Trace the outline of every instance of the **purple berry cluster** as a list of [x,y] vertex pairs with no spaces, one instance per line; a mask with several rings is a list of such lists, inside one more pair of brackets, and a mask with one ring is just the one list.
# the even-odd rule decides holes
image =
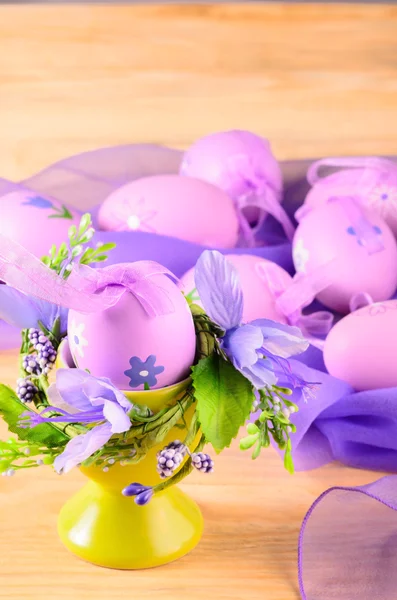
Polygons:
[[[157,454],[157,471],[162,479],[167,478],[173,475],[174,471],[180,466],[184,458],[189,451],[185,444],[184,444],[177,439],[169,444]],[[214,469],[214,464],[210,456],[202,452],[201,452],[191,454],[192,466],[199,471],[203,473],[211,473]]]
[[17,380],[17,394],[20,400],[25,403],[31,402],[34,396],[38,391],[37,387],[30,381],[29,377],[23,378]]
[[186,446],[177,439],[169,444],[157,454],[157,471],[161,478],[165,478],[170,477],[173,473],[181,464],[187,452]]
[[213,472],[214,468],[214,463],[209,455],[201,452],[191,454],[192,465],[199,471],[203,473],[208,473]]
[[37,356],[32,354],[33,355],[28,355],[23,358],[23,369],[29,374],[38,376],[41,372],[41,369],[39,365],[37,360]]
[[38,350],[38,363],[42,373],[44,374],[48,374],[54,365],[57,356],[57,352],[51,342],[48,340],[44,343],[39,342],[36,346],[36,350]]
[[29,329],[29,340],[37,353],[37,358],[30,354],[29,359],[36,358],[36,361],[39,372],[33,374],[42,374],[47,375],[53,367],[57,357],[57,353],[52,343],[48,339],[40,330],[33,328]]

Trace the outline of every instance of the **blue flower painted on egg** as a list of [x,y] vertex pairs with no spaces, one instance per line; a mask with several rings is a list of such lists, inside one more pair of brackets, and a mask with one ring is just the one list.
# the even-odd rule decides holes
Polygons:
[[52,208],[53,206],[52,202],[49,200],[45,198],[39,196],[35,196],[27,199],[28,201],[23,203],[23,205],[32,206],[36,207],[37,208],[45,209]]
[[[356,230],[353,227],[349,226],[346,231],[349,235],[356,236],[357,236]],[[377,226],[373,226],[373,231],[378,235],[382,235],[382,230]],[[357,243],[361,246],[363,246],[363,243],[361,239],[357,237]]]
[[130,378],[129,387],[134,388],[146,384],[150,387],[154,387],[157,383],[156,376],[164,371],[164,366],[155,366],[156,359],[156,355],[151,355],[143,362],[138,356],[131,357],[129,361],[131,368],[123,372],[125,375]]
[[53,214],[49,215],[48,218],[52,218],[73,219],[73,216],[67,207],[64,204],[60,207],[55,206],[51,201],[47,199],[40,196],[32,196],[34,197],[27,198],[27,202],[22,203],[22,205],[35,207],[41,209],[53,209]]

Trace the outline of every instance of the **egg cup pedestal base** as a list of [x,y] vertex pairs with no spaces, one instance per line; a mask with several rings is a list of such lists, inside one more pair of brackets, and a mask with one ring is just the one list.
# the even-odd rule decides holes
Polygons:
[[203,520],[200,509],[194,501],[176,486],[171,487],[153,497],[147,505],[143,506],[136,505],[133,498],[106,489],[94,482],[89,482],[62,507],[58,520],[58,533],[65,547],[79,557],[94,564],[105,567],[119,569],[141,569],[154,567],[168,563],[182,557],[193,549],[201,538],[203,527]]

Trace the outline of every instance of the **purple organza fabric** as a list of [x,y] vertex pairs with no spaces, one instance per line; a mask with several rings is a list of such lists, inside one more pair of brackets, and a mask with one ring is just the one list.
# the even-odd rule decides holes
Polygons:
[[397,554],[397,476],[387,476],[371,484],[353,488],[334,487],[323,493],[311,507],[304,520],[300,534],[298,567],[299,583],[302,600],[395,600],[397,593],[397,571],[395,567]]
[[[389,476],[369,485],[357,488],[333,488],[325,492],[312,506],[303,523],[299,543],[299,583],[303,600],[391,600],[396,597],[397,572],[394,567],[397,551],[397,477]],[[321,351],[311,345],[295,364],[301,376],[308,381],[322,382],[316,399],[306,404],[298,399],[300,411],[292,416],[298,431],[293,437],[295,463],[298,470],[314,469],[336,459],[346,465],[378,471],[397,472],[397,388],[356,393],[349,385],[326,374]],[[36,192],[50,195],[66,204],[84,211],[89,210],[95,219],[98,206],[111,191],[130,180],[146,175],[178,172],[181,159],[181,152],[150,145],[131,145],[92,151],[60,161],[21,183]],[[96,241],[115,241],[118,245],[107,264],[143,260],[158,261],[179,276],[195,264],[204,247],[176,239],[139,232],[97,232]],[[232,249],[229,253],[251,253],[272,260],[292,273],[291,248],[277,223],[269,218],[260,234],[265,246],[252,249]],[[299,208],[309,188],[305,175],[311,161],[283,163],[284,187],[284,205],[290,216]],[[0,347],[11,347],[17,332],[0,323]],[[0,195],[10,191],[16,184],[0,179]]]

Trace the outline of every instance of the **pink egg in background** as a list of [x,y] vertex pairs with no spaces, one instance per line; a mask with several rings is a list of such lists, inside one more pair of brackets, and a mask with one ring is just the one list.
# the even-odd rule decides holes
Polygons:
[[324,349],[324,359],[327,370],[332,375],[347,382],[357,390],[366,390],[393,387],[397,386],[397,371],[395,361],[397,354],[397,300],[390,300],[364,307],[346,316],[337,323],[327,336]]
[[80,214],[75,210],[69,208],[57,201],[28,190],[20,190],[10,192],[0,197],[0,233],[12,239],[23,246],[36,256],[40,258],[48,254],[52,244],[59,245],[68,239],[68,230],[72,224],[78,224],[80,220]]
[[193,319],[187,302],[180,290],[166,275],[155,275],[150,278],[156,285],[162,288],[174,305],[175,311],[169,314],[154,317],[148,315],[138,300],[129,292],[125,292],[117,304],[107,310],[90,314],[82,314],[70,309],[68,320],[68,338],[71,352],[75,361],[79,368],[88,370],[93,376],[109,378],[117,388],[124,390],[144,389],[145,382],[152,388],[160,388],[179,382],[188,376],[195,357],[196,340]]
[[[344,198],[337,201],[332,201],[302,215],[300,223],[296,231],[293,242],[293,261],[297,271],[318,279],[329,278],[329,283],[317,296],[318,300],[327,307],[343,313],[349,312],[349,303],[356,294],[367,293],[376,301],[388,300],[394,293],[397,286],[397,245],[391,230],[379,215],[358,206],[350,200]],[[371,247],[376,246],[376,251],[369,251],[368,240],[362,238],[362,227],[370,237]],[[352,216],[350,208],[354,211]]]
[[158,175],[139,179],[125,185],[114,191],[103,203],[98,214],[98,221],[100,229],[119,231],[140,231],[175,237],[187,241],[212,247],[231,248],[237,244],[239,224],[233,202],[226,193],[211,184],[198,179],[182,177],[178,175]]
[[[244,302],[243,317],[243,322],[247,322],[260,318],[268,318],[283,323],[287,322],[285,316],[277,309],[274,296],[269,288],[264,269],[271,265],[282,283],[287,286],[291,283],[292,279],[289,274],[275,263],[253,255],[227,255],[226,258],[237,269],[243,293]],[[195,289],[194,272],[194,267],[181,277],[181,283],[185,294],[189,294],[190,298],[196,303],[201,305],[197,290]]]
[[[372,167],[370,158],[346,159],[331,159],[315,162],[310,169],[308,176],[311,181],[315,182],[305,199],[304,205],[314,209],[327,202],[330,197],[337,196],[356,196],[363,206],[378,213],[387,223],[397,237],[397,163],[383,159],[372,159]],[[359,165],[367,162],[368,166],[364,168],[345,168],[322,178],[318,178],[317,171],[324,161],[325,165],[333,162],[337,165],[356,160]]]

